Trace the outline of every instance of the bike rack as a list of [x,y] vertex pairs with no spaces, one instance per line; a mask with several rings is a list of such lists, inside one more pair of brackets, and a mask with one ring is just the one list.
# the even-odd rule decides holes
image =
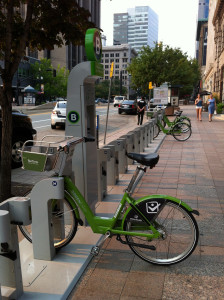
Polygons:
[[104,147],[101,149],[107,148],[105,149],[109,148],[110,150],[110,159],[111,160],[107,161],[107,185],[115,185],[118,180],[118,154],[115,150],[115,146],[113,145],[108,145]]
[[146,147],[150,146],[149,145],[152,141],[152,125],[153,125],[151,120],[149,121],[146,123],[145,122],[146,134]]
[[0,288],[0,300],[2,296],[4,300],[5,299],[18,299],[23,293],[23,287],[20,257],[18,238],[17,225],[27,225],[31,224],[30,211],[30,199],[23,197],[12,197],[0,204]]
[[[134,132],[130,132],[128,133],[126,134],[128,135],[124,135],[119,138],[120,139],[125,139],[126,141],[126,151],[127,153],[136,151],[134,149]],[[132,165],[134,161],[126,156],[127,158],[127,163],[128,165]]]
[[133,131],[128,132],[128,134],[133,134],[134,147],[133,152],[140,153],[140,132],[138,131],[133,130]]
[[133,130],[133,131],[137,133],[139,147],[138,152],[139,153],[144,151],[143,142],[143,128],[141,127],[139,127]]
[[[126,148],[126,143],[124,139],[118,139],[113,141],[108,145],[114,145],[115,147],[115,152],[117,156],[118,170],[118,177],[119,175],[119,174],[123,174],[126,173],[127,169],[127,161],[125,152],[126,152],[125,146]],[[119,180],[119,177],[118,178]]]
[[103,147],[105,148],[98,149],[97,152],[99,164],[99,170],[98,177],[99,175],[98,182],[98,194],[99,198],[98,201],[102,201],[103,199],[107,194],[107,176],[108,172],[107,167],[107,162],[109,162],[111,158],[111,148],[109,148]]

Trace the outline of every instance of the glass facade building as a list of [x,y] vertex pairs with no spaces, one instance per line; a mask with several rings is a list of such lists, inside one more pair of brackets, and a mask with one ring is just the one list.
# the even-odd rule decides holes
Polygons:
[[114,34],[114,45],[122,44],[127,43],[136,49],[137,53],[143,46],[147,46],[154,47],[154,43],[158,42],[158,16],[150,7],[146,6],[138,6],[134,8],[129,8],[127,13],[119,14],[114,14],[114,28],[113,26]]

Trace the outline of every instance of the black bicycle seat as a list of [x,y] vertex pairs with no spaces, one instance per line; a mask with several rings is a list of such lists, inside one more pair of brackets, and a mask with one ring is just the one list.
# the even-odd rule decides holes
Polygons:
[[155,167],[159,160],[159,155],[155,153],[146,154],[132,153],[127,153],[128,158],[132,159],[143,165],[148,166],[151,168]]

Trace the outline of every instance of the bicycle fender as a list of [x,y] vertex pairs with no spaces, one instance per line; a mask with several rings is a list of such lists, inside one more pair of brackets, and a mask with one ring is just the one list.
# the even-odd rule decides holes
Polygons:
[[[188,211],[195,214],[199,215],[199,211],[194,210],[187,204],[181,200],[177,198],[171,196],[163,195],[149,195],[138,199],[135,202],[135,204],[147,218],[149,221],[153,219],[155,215],[155,214],[159,213],[160,209],[160,208],[164,202],[164,200],[168,200],[172,202],[176,203],[183,207]],[[129,213],[132,215],[133,214],[134,216],[135,212],[133,211],[132,213],[129,212],[133,209],[130,206],[125,213],[122,222],[122,228],[124,228],[124,223]],[[141,202],[145,202],[146,200],[149,201],[142,206],[141,207]],[[130,219],[130,214],[129,217]]]

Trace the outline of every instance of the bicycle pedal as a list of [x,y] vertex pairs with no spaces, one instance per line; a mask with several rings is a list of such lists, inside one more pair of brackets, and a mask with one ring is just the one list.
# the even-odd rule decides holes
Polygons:
[[99,253],[100,249],[101,248],[97,246],[93,246],[90,253],[92,254],[90,255],[97,256]]

